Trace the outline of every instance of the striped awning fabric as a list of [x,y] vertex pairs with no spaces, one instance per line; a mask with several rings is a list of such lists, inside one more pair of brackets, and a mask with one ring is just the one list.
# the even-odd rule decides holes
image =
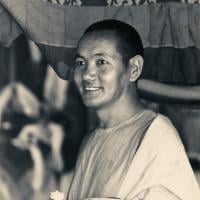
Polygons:
[[[65,78],[68,78],[70,71],[68,70],[73,64],[73,57],[77,42],[86,27],[92,23],[104,19],[117,19],[122,20],[134,26],[139,32],[142,38],[145,49],[146,63],[146,70],[144,70],[143,77],[166,82],[182,82],[197,83],[200,79],[200,70],[195,66],[199,63],[200,45],[200,4],[193,4],[177,2],[166,2],[149,1],[144,4],[140,1],[133,3],[135,1],[90,1],[76,0],[72,1],[64,0],[53,0],[49,1],[45,0],[0,0],[0,23],[2,28],[0,30],[0,42],[9,47],[13,40],[23,33],[25,34],[40,47],[41,50],[46,57],[50,65]],[[187,67],[190,62],[190,68]]]

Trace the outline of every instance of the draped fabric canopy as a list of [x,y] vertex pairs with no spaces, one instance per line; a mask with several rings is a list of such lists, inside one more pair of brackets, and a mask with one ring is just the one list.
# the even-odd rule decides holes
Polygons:
[[101,0],[97,1],[79,0],[22,0],[0,0],[0,22],[1,26],[0,33],[0,42],[7,46],[11,44],[13,40],[23,33],[36,43],[46,57],[48,62],[53,66],[55,70],[61,73],[64,78],[69,78],[70,68],[73,64],[73,58],[76,45],[79,38],[87,26],[96,21],[113,18],[124,21],[134,26],[139,32],[142,38],[145,49],[145,64],[142,76],[149,79],[163,82],[183,84],[198,84],[200,79],[200,34],[200,4],[193,4],[177,2],[137,1],[110,1]]

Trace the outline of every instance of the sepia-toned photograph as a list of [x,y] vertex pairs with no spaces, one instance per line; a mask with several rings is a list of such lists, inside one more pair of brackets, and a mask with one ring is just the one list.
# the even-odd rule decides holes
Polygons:
[[200,33],[200,1],[196,0],[0,0],[0,200],[163,200],[200,200]]

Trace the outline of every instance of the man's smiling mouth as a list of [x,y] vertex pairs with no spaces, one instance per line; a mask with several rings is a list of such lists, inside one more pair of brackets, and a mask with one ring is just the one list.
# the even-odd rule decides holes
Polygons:
[[84,87],[84,89],[86,92],[89,91],[97,91],[101,89],[100,87]]
[[87,86],[86,86],[84,87],[83,88],[83,95],[86,97],[96,97],[100,95],[102,90],[102,87]]

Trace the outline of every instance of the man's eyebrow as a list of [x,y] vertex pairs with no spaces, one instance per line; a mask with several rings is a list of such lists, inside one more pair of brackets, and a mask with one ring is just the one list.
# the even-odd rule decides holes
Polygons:
[[75,56],[75,60],[76,58],[80,58],[84,59],[84,57],[79,54],[76,54]]
[[106,54],[102,52],[103,53],[99,52],[101,53],[96,53],[93,55],[98,56],[107,56],[114,59],[114,57],[112,55]]
[[96,53],[93,55],[98,56],[103,56],[105,54],[103,53]]

